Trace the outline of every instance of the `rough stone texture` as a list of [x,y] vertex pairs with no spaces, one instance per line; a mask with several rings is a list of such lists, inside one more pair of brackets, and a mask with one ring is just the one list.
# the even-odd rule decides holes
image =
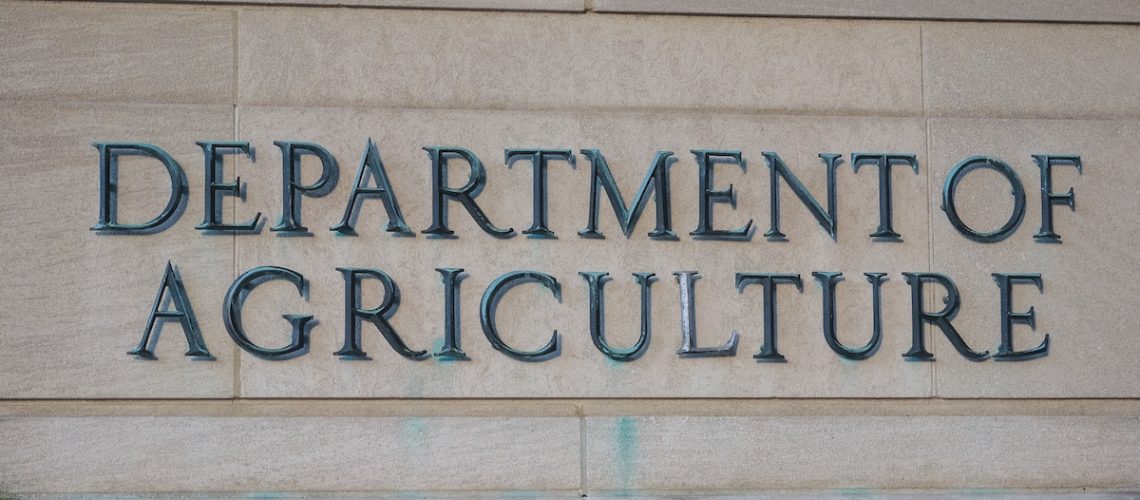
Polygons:
[[842,17],[864,18],[1037,21],[1132,23],[1140,22],[1140,11],[1131,0],[1092,0],[1080,2],[1071,2],[1063,0],[816,0],[809,1],[794,0],[594,0],[593,9],[601,12],[740,15],[749,16]]
[[38,492],[260,491],[264,492],[315,491],[366,491],[433,490],[566,492],[579,489],[579,420],[571,418],[379,418],[360,417],[286,418],[155,417],[57,418],[0,418],[0,443],[7,452],[0,455],[0,490],[13,493]]
[[[909,119],[843,119],[690,114],[420,111],[275,108],[245,108],[239,135],[262,148],[258,164],[240,172],[250,186],[246,203],[237,207],[239,221],[259,211],[273,220],[280,214],[279,175],[280,150],[268,146],[274,138],[302,137],[327,146],[341,162],[342,180],[328,197],[303,200],[303,221],[314,233],[313,237],[283,238],[271,233],[238,237],[237,266],[239,273],[259,265],[281,265],[300,271],[312,284],[308,304],[284,281],[260,287],[247,301],[246,328],[264,346],[285,345],[290,331],[281,313],[315,314],[321,322],[312,331],[312,352],[298,359],[270,362],[242,354],[242,395],[256,397],[588,397],[929,396],[930,364],[906,363],[900,356],[910,341],[908,293],[899,272],[928,268],[925,150],[920,121]],[[657,149],[676,151],[677,161],[671,169],[673,214],[680,241],[652,241],[646,235],[655,220],[650,205],[629,241],[623,237],[606,200],[598,214],[605,240],[584,240],[575,233],[587,222],[590,162],[579,154],[576,170],[559,161],[550,167],[550,222],[559,239],[496,239],[482,232],[459,204],[451,203],[450,220],[456,240],[396,237],[381,231],[387,219],[378,201],[366,202],[356,228],[360,236],[344,237],[328,231],[343,215],[356,164],[369,135],[376,141],[409,226],[418,231],[430,226],[430,163],[421,145],[452,144],[470,148],[484,161],[489,181],[477,201],[496,224],[521,230],[530,225],[532,173],[527,161],[508,168],[501,162],[504,146],[598,148],[604,153],[628,202]],[[760,150],[777,151],[814,194],[824,197],[824,169],[816,153],[859,149],[918,152],[924,170],[895,174],[896,229],[904,235],[904,243],[873,243],[868,236],[878,224],[876,172],[841,166],[838,176],[840,226],[838,243],[831,240],[785,185],[781,226],[789,242],[768,242],[760,235],[768,228],[768,170]],[[333,267],[375,267],[390,273],[400,287],[402,302],[391,323],[412,348],[437,351],[443,342],[442,286],[434,267],[459,267],[471,274],[461,287],[462,345],[472,362],[408,361],[391,350],[373,326],[364,324],[364,346],[372,361],[342,361],[331,355],[344,344],[344,279]],[[864,362],[846,362],[830,351],[821,334],[820,292],[810,273],[816,270],[843,271],[849,279],[839,286],[842,340],[860,346],[871,335],[870,289],[860,273],[880,270],[893,273],[884,290],[885,339],[880,354]],[[748,172],[729,164],[717,167],[717,187],[735,186],[739,203],[734,211],[722,203],[716,210],[717,227],[736,227],[753,218],[759,231],[752,241],[695,241],[687,234],[696,227],[697,171],[690,148],[743,149]],[[519,287],[504,299],[498,325],[507,342],[525,351],[542,347],[556,328],[562,337],[562,354],[549,362],[521,363],[493,350],[481,331],[478,315],[481,293],[497,275],[520,268],[548,272],[563,284],[562,305],[537,284]],[[578,271],[610,271],[606,310],[607,335],[616,346],[628,346],[636,340],[640,302],[631,272],[654,272],[652,337],[648,354],[630,364],[611,361],[596,350],[589,339],[587,288]],[[779,347],[788,364],[758,364],[753,358],[763,336],[761,289],[755,285],[738,294],[733,281],[735,272],[800,273],[805,283],[802,295],[786,285],[779,290]],[[742,332],[737,357],[680,360],[675,352],[680,344],[678,289],[672,271],[701,270],[696,293],[699,343],[704,346],[721,345],[733,329]],[[451,185],[460,185],[467,174],[463,162],[455,162]],[[365,306],[379,303],[379,286],[370,282]],[[317,176],[314,162],[306,178]]]
[[435,9],[486,10],[497,11],[535,11],[558,12],[582,12],[586,8],[584,0],[300,0],[217,0],[221,3],[301,5],[330,7],[336,6],[398,8]]
[[971,416],[829,417],[643,417],[587,418],[587,444],[588,490],[591,495],[642,491],[746,493],[761,490],[802,489],[841,490],[849,493],[880,489],[910,489],[969,488],[975,492],[994,492],[993,488],[1134,488],[1140,480],[1140,468],[1134,458],[1140,450],[1140,417],[1077,417]]
[[[175,397],[230,397],[233,393],[233,346],[220,322],[220,303],[232,274],[233,236],[203,236],[192,228],[202,219],[203,160],[194,140],[232,136],[232,110],[225,106],[72,104],[2,102],[0,114],[0,171],[6,179],[0,186],[0,227],[6,236],[0,242],[0,336],[4,346],[0,351],[0,398]],[[166,232],[145,236],[98,235],[88,229],[99,220],[98,154],[91,142],[145,140],[165,148],[183,166],[193,193],[179,222]],[[156,349],[158,361],[145,361],[126,354],[139,342],[169,259],[178,267],[208,347],[217,361],[192,361],[183,355],[187,346],[177,322],[167,323]],[[165,205],[169,192],[168,175],[156,159],[125,159],[120,166],[120,217],[125,223],[149,220]]]
[[[855,495],[862,499],[921,500],[961,500],[982,498],[1018,500],[1035,499],[1064,500],[1132,500],[1137,495],[1132,492],[1098,492],[1056,491],[1046,492],[1035,490],[1024,491],[972,492],[960,493],[940,491],[908,492],[865,491],[843,492],[788,492],[753,494],[744,497],[771,500],[796,499],[848,499]],[[334,493],[316,492],[292,493],[273,492],[273,497],[286,499],[343,498],[379,500],[417,498],[497,499],[506,496],[524,496],[528,498],[561,499],[582,498],[573,494],[552,494],[528,492],[524,494],[512,494],[504,492],[497,494],[438,492],[434,491],[429,494],[392,493],[388,494],[338,492]],[[250,497],[246,493],[148,493],[144,495],[104,494],[65,494],[51,493],[47,494],[21,494],[18,498],[68,500],[76,499],[129,498],[175,500],[243,500]],[[674,499],[675,495],[618,495],[589,495],[593,498],[658,499]],[[684,498],[699,499],[720,499],[732,497],[731,495],[691,495]]]
[[231,103],[233,94],[233,49],[234,13],[212,9],[112,4],[56,4],[45,2],[0,2],[0,94],[0,98],[11,99],[90,100],[124,102]]
[[[255,9],[239,15],[239,103],[248,105],[383,106],[422,108],[689,108],[828,114],[915,114],[921,109],[919,45],[919,25],[911,23],[851,24],[811,20],[646,18],[629,16],[395,11],[315,11],[311,9]],[[304,43],[297,43],[297,33],[304,33]]]
[[926,110],[931,116],[1017,117],[1034,118],[1140,118],[1140,67],[1124,62],[1133,60],[1140,51],[1140,30],[1130,26],[1091,26],[1081,25],[928,23],[923,26],[923,58]]
[[[999,290],[989,274],[1037,272],[1044,278],[1044,293],[1027,284],[1015,287],[1014,312],[1034,307],[1037,315],[1036,332],[1023,325],[1014,327],[1014,348],[1021,350],[1035,348],[1048,332],[1051,342],[1049,356],[1026,362],[970,363],[956,354],[939,332],[932,335],[941,352],[936,363],[937,395],[948,397],[1140,397],[1140,366],[1134,361],[1140,354],[1129,320],[1136,302],[1127,289],[1140,278],[1140,264],[1133,249],[1140,245],[1140,223],[1128,215],[1136,208],[1134,188],[1140,180],[1133,165],[1140,142],[1140,122],[934,119],[930,122],[933,208],[941,204],[941,189],[950,168],[968,154],[989,154],[1012,165],[1025,187],[1027,207],[1023,223],[1011,237],[999,243],[979,244],[962,237],[941,212],[933,214],[933,268],[951,274],[962,292],[962,309],[954,323],[968,343],[978,350],[996,351],[1000,341]],[[983,171],[970,174],[960,187],[960,211],[968,224],[980,230],[994,230],[1006,222],[1013,204],[1007,181],[995,172]],[[1040,174],[1031,154],[1080,154],[1085,165],[1083,176],[1070,166],[1054,167],[1053,193],[1065,193],[1071,186],[1077,199],[1075,212],[1061,205],[1053,208],[1055,229],[1063,244],[1044,244],[1033,241],[1041,225]]]
[[[0,494],[246,496],[244,492],[277,495],[529,496],[801,493],[826,497],[939,492],[949,495],[1134,495],[1140,487],[1137,350],[1128,330],[1136,270],[1134,152],[1140,148],[1136,26],[787,19],[413,10],[0,1],[0,231]],[[378,201],[365,201],[354,237],[334,237],[366,138],[376,139],[409,225],[418,232],[430,224],[427,144],[464,145],[484,160],[490,182],[477,200],[496,223],[522,230],[531,224],[531,166],[502,164],[504,147],[600,148],[628,201],[657,149],[673,150],[673,215],[680,242],[649,241],[655,208],[649,206],[629,241],[621,236],[607,201],[601,204],[601,242],[577,238],[586,218],[589,161],[551,165],[550,223],[560,240],[492,239],[456,203],[448,206],[456,240],[390,237]],[[715,208],[718,227],[754,220],[759,234],[768,228],[769,179],[761,151],[777,151],[818,198],[825,193],[818,153],[881,150],[917,153],[921,174],[896,171],[895,226],[907,239],[902,245],[869,242],[878,218],[876,172],[839,168],[839,241],[829,239],[784,183],[781,198],[787,243],[692,241],[697,188],[693,148],[741,149],[749,167],[718,166],[716,186],[735,186],[739,205]],[[270,226],[280,214],[280,157],[273,140],[310,140],[327,146],[340,162],[340,184],[330,195],[301,202],[311,238],[282,238],[273,234],[206,236],[192,228],[202,219],[203,169],[196,141],[237,135],[258,149],[257,161],[229,158],[225,168],[247,182],[247,197],[226,203],[228,220],[262,212]],[[1016,327],[1016,347],[1026,349],[1050,333],[1050,356],[1022,363],[965,362],[938,332],[927,332],[936,363],[907,363],[900,356],[910,345],[909,292],[899,272],[931,269],[954,277],[964,300],[955,324],[972,347],[996,350],[999,329],[992,271],[1040,271],[1046,291],[1018,288],[1014,309],[1037,308],[1037,331]],[[169,149],[190,177],[188,208],[173,229],[135,238],[94,235],[88,229],[97,218],[96,140],[143,140]],[[373,328],[365,326],[366,361],[338,361],[343,325],[343,284],[335,266],[373,266],[393,274],[404,296],[392,323],[412,347],[435,351],[442,341],[442,287],[433,267],[467,267],[462,289],[462,343],[472,362],[407,361],[392,352]],[[1028,192],[1027,215],[1017,234],[998,245],[975,244],[953,231],[939,210],[939,189],[950,166],[971,153],[997,155],[1016,168]],[[1123,2],[927,2],[902,5],[885,1],[843,5],[815,2],[785,15],[874,15],[967,17],[1134,21],[1136,10]],[[247,302],[246,326],[256,343],[274,347],[288,340],[284,312],[316,314],[311,350],[301,358],[272,363],[241,352],[223,331],[220,302],[235,273],[260,264],[288,265],[310,278],[309,297],[273,281],[257,289]],[[215,362],[190,361],[178,326],[168,325],[153,362],[125,355],[138,341],[167,259],[178,264]],[[481,332],[476,309],[484,287],[501,272],[522,267],[548,271],[563,285],[561,304],[535,285],[519,286],[502,302],[500,327],[508,343],[532,350],[559,329],[563,350],[555,360],[527,365],[492,350]],[[886,270],[884,345],[868,362],[843,362],[830,352],[820,335],[820,290],[809,275],[814,270],[844,271],[838,320],[844,342],[861,344],[870,331],[869,290],[860,273]],[[653,335],[648,354],[631,364],[608,363],[587,338],[585,270],[610,271],[606,330],[614,345],[629,346],[639,325],[633,271],[653,271]],[[736,271],[794,272],[806,281],[803,294],[780,288],[779,346],[789,363],[761,365],[751,359],[761,341],[760,289],[733,290]],[[1077,192],[1077,211],[1054,210],[1063,246],[1032,243],[1040,219],[1038,177],[1030,153],[1079,153],[1085,160],[1085,175],[1058,167],[1055,190]],[[677,287],[671,271],[698,269],[697,312],[700,345],[720,344],[734,328],[743,335],[736,358],[679,360]],[[165,201],[166,178],[152,162],[131,159],[124,165],[123,217],[140,219]],[[981,171],[962,185],[967,220],[981,227],[997,223],[1008,208],[1002,180]],[[695,3],[600,0],[587,5],[570,1],[541,4],[541,9],[690,9]],[[702,3],[703,13],[755,14],[753,8],[801,8],[807,4],[743,1]],[[447,0],[429,7],[532,9],[527,0],[485,0],[461,5]],[[468,170],[456,163],[449,183],[461,184]],[[366,286],[365,303],[378,301],[376,290]]]

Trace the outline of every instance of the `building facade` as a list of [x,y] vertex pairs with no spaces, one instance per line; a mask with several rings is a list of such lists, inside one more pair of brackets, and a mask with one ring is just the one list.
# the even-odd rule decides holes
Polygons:
[[51,2],[0,0],[0,256],[0,497],[609,496],[711,495],[1128,497],[1140,491],[1140,346],[1135,338],[1140,242],[1140,4],[1130,0],[1064,1],[394,0],[202,2]]

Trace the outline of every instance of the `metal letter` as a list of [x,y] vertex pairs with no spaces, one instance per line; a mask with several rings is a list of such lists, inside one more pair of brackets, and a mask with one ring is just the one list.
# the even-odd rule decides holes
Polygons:
[[[172,263],[168,261],[164,274],[163,280],[149,315],[143,336],[136,348],[128,353],[146,359],[156,359],[153,349],[159,338],[159,334],[154,332],[155,326],[159,320],[165,321],[178,318],[188,345],[186,356],[199,357],[213,359],[206,346],[181,279]],[[174,307],[170,309],[160,309],[168,301]]]
[[588,226],[577,233],[584,238],[605,238],[597,228],[600,196],[599,187],[605,190],[624,235],[629,238],[636,223],[645,208],[650,194],[656,193],[656,229],[648,234],[652,239],[676,240],[677,236],[672,230],[670,187],[668,172],[672,151],[658,151],[654,161],[632,201],[632,205],[627,206],[603,154],[598,149],[585,149],[580,151],[591,163],[591,182]]
[[[1016,231],[1023,218],[1025,210],[1025,194],[1023,186],[1015,171],[1007,164],[995,158],[976,156],[965,159],[953,167],[949,173],[943,188],[942,199],[942,208],[951,223],[958,231],[971,240],[983,243],[995,243],[1003,240]],[[991,169],[1003,175],[1011,184],[1014,201],[1013,213],[1004,226],[992,232],[979,232],[967,226],[960,218],[955,204],[955,195],[959,183],[964,176],[970,172],[978,169]]]
[[466,276],[463,268],[436,268],[435,270],[440,273],[442,282],[444,286],[444,344],[439,352],[435,352],[434,356],[454,360],[466,360],[470,359],[460,347],[460,298],[459,289],[460,283]]
[[[185,202],[189,192],[185,173],[178,163],[165,151],[157,146],[141,143],[93,143],[99,152],[100,184],[100,209],[98,222],[90,230],[112,234],[149,234],[163,231],[177,220],[185,208]],[[170,196],[164,209],[155,218],[140,224],[127,224],[118,222],[118,163],[121,156],[145,156],[157,159],[163,164],[169,174],[171,186]]]
[[719,347],[698,347],[696,335],[695,302],[695,281],[701,277],[697,271],[679,271],[673,273],[679,286],[682,344],[677,353],[681,358],[696,357],[735,356],[740,334],[736,331],[732,331],[730,337],[726,343]]
[[286,268],[271,266],[260,266],[245,272],[234,281],[226,293],[223,305],[223,320],[229,334],[238,346],[257,357],[272,360],[284,360],[302,355],[308,351],[308,342],[307,330],[316,324],[312,315],[282,315],[292,326],[292,341],[284,347],[275,349],[264,348],[253,343],[245,333],[241,319],[242,308],[246,299],[255,287],[267,281],[276,280],[286,280],[295,285],[300,295],[305,298],[307,291],[307,282],[301,274]]
[[636,360],[643,355],[649,344],[651,333],[651,322],[650,287],[656,276],[652,273],[633,273],[634,279],[640,285],[641,293],[641,327],[639,339],[633,346],[625,350],[614,348],[605,340],[605,313],[604,284],[611,279],[607,272],[578,272],[586,280],[589,290],[589,316],[590,334],[595,347],[609,358],[624,362]]
[[[284,236],[304,236],[311,235],[306,227],[301,224],[301,206],[302,196],[319,197],[327,195],[335,188],[339,175],[339,168],[336,160],[330,152],[321,146],[314,143],[300,142],[274,141],[274,145],[281,149],[283,161],[282,213],[277,225],[271,227],[271,231],[279,232]],[[318,180],[310,185],[302,185],[302,157],[306,155],[317,156],[322,166],[322,171]]]
[[262,215],[259,211],[251,221],[240,224],[224,224],[223,219],[223,199],[227,196],[243,197],[240,177],[235,177],[234,182],[224,182],[224,156],[228,154],[244,153],[250,160],[255,160],[255,153],[248,142],[237,142],[216,141],[212,142],[195,142],[203,150],[205,158],[204,220],[195,228],[205,232],[216,231],[229,231],[256,232]]
[[[356,235],[354,225],[360,209],[362,198],[379,198],[383,204],[388,216],[388,223],[385,231],[403,235],[414,236],[414,232],[410,230],[405,222],[377,148],[369,137],[357,171],[354,184],[343,216],[338,225],[329,229],[345,235]],[[376,183],[376,187],[366,187],[369,175]]]
[[753,356],[758,362],[786,362],[785,358],[777,351],[777,311],[776,288],[778,284],[785,283],[794,284],[799,292],[803,291],[802,281],[799,274],[740,273],[736,273],[736,286],[740,294],[747,285],[759,283],[763,288],[764,326],[764,341],[760,351]]
[[[911,273],[903,272],[904,278],[911,288],[912,334],[912,348],[902,356],[908,360],[923,361],[934,361],[934,356],[925,349],[925,341],[923,329],[924,322],[938,327],[962,356],[972,361],[981,361],[989,357],[989,352],[976,352],[967,345],[950,322],[956,315],[960,307],[960,297],[957,287],[949,277],[935,273]],[[924,310],[925,297],[923,287],[925,282],[939,283],[947,291],[947,296],[944,300],[945,306],[940,312],[930,313]]]
[[[486,181],[486,172],[484,166],[474,153],[464,148],[431,146],[422,148],[429,154],[432,165],[432,225],[421,232],[439,237],[454,237],[454,232],[448,228],[447,198],[460,202],[480,227],[486,232],[498,238],[509,238],[515,235],[513,228],[502,229],[494,225],[474,200],[482,190]],[[452,156],[464,159],[470,165],[470,175],[466,184],[459,188],[446,187],[448,161]]]
[[[1040,274],[1036,273],[1024,274],[1007,274],[995,273],[991,274],[1000,290],[1001,338],[1001,344],[993,357],[995,361],[1022,361],[1042,357],[1048,355],[1049,341],[1049,335],[1045,334],[1044,338],[1040,345],[1033,349],[1022,351],[1016,351],[1013,346],[1012,329],[1015,324],[1024,324],[1029,326],[1031,330],[1036,330],[1035,309],[1031,306],[1027,312],[1012,312],[1012,285],[1020,283],[1036,285],[1039,291],[1043,293],[1043,282]],[[1043,195],[1049,191],[1043,189]]]
[[869,236],[875,241],[902,242],[902,237],[892,229],[892,182],[891,169],[892,165],[898,164],[910,166],[917,175],[919,171],[919,166],[915,154],[867,153],[852,153],[851,158],[853,170],[856,174],[860,166],[865,163],[878,167],[879,193],[879,208],[880,220],[878,228]]
[[826,213],[815,198],[810,194],[805,186],[792,172],[775,152],[765,151],[761,153],[766,159],[770,172],[770,227],[764,236],[770,241],[787,241],[786,235],[779,230],[779,178],[783,177],[796,195],[834,241],[837,236],[837,214],[836,169],[842,158],[840,154],[832,153],[822,153],[818,155],[823,162],[826,170],[828,208]]
[[746,241],[751,239],[753,222],[751,218],[746,225],[735,229],[727,230],[713,228],[713,203],[729,203],[732,208],[736,209],[736,194],[731,183],[727,190],[714,190],[714,166],[719,161],[733,160],[740,167],[742,171],[746,171],[746,166],[740,151],[704,150],[692,150],[691,153],[695,156],[698,167],[699,183],[698,199],[699,217],[698,227],[689,234],[697,239],[742,240]]
[[[422,360],[431,356],[425,351],[415,351],[408,348],[388,321],[395,314],[400,302],[399,289],[389,275],[379,270],[363,268],[335,268],[343,275],[345,282],[345,339],[343,347],[333,354],[350,359],[370,359],[361,346],[361,331],[362,320],[367,320],[375,325],[391,347],[403,357],[415,360]],[[364,278],[378,279],[382,285],[384,298],[378,307],[371,309],[363,309],[360,304],[361,300],[361,284]]]
[[505,154],[505,163],[509,169],[517,158],[529,157],[532,163],[533,195],[532,227],[521,232],[532,238],[556,238],[555,234],[548,228],[547,205],[547,192],[548,188],[547,175],[547,166],[550,159],[562,159],[568,162],[571,168],[575,168],[575,157],[570,149],[506,149]]
[[886,278],[886,273],[863,273],[872,287],[873,327],[871,339],[864,345],[858,348],[851,348],[844,345],[838,340],[835,290],[838,283],[843,280],[842,273],[836,272],[812,272],[813,277],[820,283],[823,295],[823,334],[827,343],[832,350],[842,357],[851,360],[861,360],[869,358],[877,351],[881,343],[882,325],[881,287]]
[[544,361],[559,356],[561,347],[558,331],[554,331],[551,338],[545,346],[535,351],[521,351],[506,344],[499,335],[495,323],[495,316],[498,303],[508,290],[522,283],[536,282],[551,291],[555,299],[561,302],[561,286],[555,278],[545,273],[534,271],[513,271],[502,275],[496,279],[488,286],[483,295],[480,306],[480,319],[483,331],[487,339],[495,349],[510,357],[521,361],[532,362]]
[[1041,186],[1042,222],[1040,230],[1034,237],[1036,242],[1045,243],[1061,243],[1061,237],[1054,232],[1052,205],[1066,205],[1075,212],[1075,196],[1072,187],[1064,194],[1059,194],[1052,192],[1052,174],[1051,169],[1053,165],[1069,165],[1075,167],[1079,176],[1082,172],[1083,165],[1080,156],[1038,155],[1032,155],[1041,172]]

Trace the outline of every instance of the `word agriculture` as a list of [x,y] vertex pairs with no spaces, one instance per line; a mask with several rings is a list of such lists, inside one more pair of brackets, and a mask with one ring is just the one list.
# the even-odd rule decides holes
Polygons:
[[[103,233],[154,233],[174,224],[185,207],[189,191],[184,170],[165,150],[150,144],[99,142],[100,190],[99,220],[91,229]],[[951,224],[967,238],[986,243],[1001,241],[1015,232],[1024,218],[1026,206],[1025,187],[1014,169],[997,157],[969,156],[951,168],[942,190],[942,209]],[[578,234],[584,238],[602,238],[598,223],[601,191],[605,191],[625,237],[631,234],[651,195],[655,198],[656,226],[648,235],[654,239],[676,239],[672,219],[669,166],[674,154],[660,150],[628,206],[601,151],[587,148],[579,152],[591,163],[588,223]],[[486,181],[487,173],[482,161],[470,150],[460,147],[424,146],[430,161],[432,224],[421,233],[441,237],[452,237],[455,233],[447,225],[449,201],[459,202],[485,232],[504,239],[515,235],[514,229],[497,227],[475,201]],[[269,229],[282,235],[310,234],[301,217],[302,198],[327,196],[340,178],[337,160],[326,148],[311,142],[274,141],[282,155],[282,211],[277,223]],[[128,223],[118,220],[118,161],[124,156],[143,156],[158,160],[167,169],[171,183],[169,201],[157,216],[143,223]],[[840,153],[819,153],[826,177],[826,209],[822,206],[776,152],[763,151],[770,175],[770,222],[765,238],[781,242],[787,238],[780,230],[779,191],[782,178],[831,238],[838,236],[836,171],[843,159]],[[247,141],[197,142],[205,154],[204,220],[196,228],[205,232],[258,232],[262,213],[243,223],[223,223],[223,198],[242,193],[240,179],[226,183],[223,173],[224,155],[243,154],[253,160],[254,150]],[[961,180],[973,170],[993,170],[1008,180],[1015,203],[1007,222],[994,231],[978,231],[961,220],[955,195]],[[698,225],[690,234],[694,239],[748,240],[753,234],[752,220],[740,227],[729,229],[713,227],[713,205],[721,202],[735,206],[736,194],[732,187],[717,189],[714,183],[714,167],[719,164],[745,165],[741,150],[692,149],[698,169]],[[342,219],[329,230],[345,234],[355,234],[354,222],[363,198],[379,198],[387,212],[389,233],[410,234],[377,147],[368,139]],[[506,149],[504,155],[507,166],[518,160],[530,161],[533,170],[532,225],[521,233],[537,238],[555,238],[548,226],[548,169],[555,160],[574,165],[576,157],[569,149],[531,149]],[[876,241],[902,241],[892,225],[892,167],[903,166],[918,174],[919,166],[915,154],[852,152],[849,161],[856,174],[862,165],[878,169],[879,227],[869,236]],[[1081,158],[1076,155],[1031,155],[1040,171],[1041,223],[1034,241],[1059,244],[1061,238],[1053,229],[1053,206],[1065,205],[1075,210],[1075,197],[1071,188],[1067,193],[1053,193],[1052,168],[1063,164],[1082,171]],[[446,176],[449,161],[463,160],[471,169],[466,183],[458,187],[449,185]],[[302,183],[302,157],[314,156],[322,166],[319,178],[311,184]]]
[[[366,320],[376,328],[395,352],[408,359],[423,360],[434,355],[408,347],[390,322],[402,300],[398,285],[388,274],[377,268],[336,268],[344,280],[344,344],[334,355],[350,359],[370,359],[362,347],[362,325]],[[303,299],[309,296],[308,280],[298,272],[279,266],[258,266],[243,273],[230,285],[222,304],[223,321],[232,340],[245,351],[269,361],[290,359],[308,353],[308,329],[315,324],[313,315],[287,314],[282,316],[292,327],[292,342],[281,348],[268,348],[255,344],[242,325],[243,302],[258,285],[278,279],[293,285]],[[989,351],[977,351],[968,346],[951,322],[961,307],[960,291],[950,278],[938,273],[902,272],[910,288],[912,346],[902,357],[915,361],[933,361],[934,355],[926,349],[924,329],[927,324],[938,328],[962,356],[975,362],[990,358]],[[562,286],[556,277],[539,271],[519,270],[503,274],[490,283],[480,299],[479,314],[482,331],[493,348],[516,360],[536,362],[557,357],[561,351],[561,338],[555,329],[545,346],[532,352],[510,346],[499,333],[495,319],[499,304],[511,287],[533,282],[548,290],[558,302],[562,302]],[[181,278],[172,263],[168,263],[142,339],[129,354],[155,360],[153,349],[159,336],[153,332],[158,320],[179,320],[190,349],[185,355],[211,359]],[[641,272],[632,274],[640,289],[640,338],[628,349],[614,347],[605,339],[604,286],[609,279],[608,272],[578,272],[588,286],[588,331],[597,350],[615,361],[634,361],[649,347],[653,273]],[[836,287],[843,277],[841,272],[812,272],[822,291],[822,332],[828,346],[841,357],[857,361],[868,358],[878,350],[882,339],[882,313],[881,288],[888,275],[880,272],[864,274],[871,287],[873,318],[871,339],[859,348],[845,345],[837,338]],[[1006,361],[1028,360],[1048,355],[1049,335],[1034,349],[1014,350],[1012,328],[1018,324],[1036,326],[1036,309],[1018,312],[1012,310],[1013,285],[1034,285],[1043,292],[1043,278],[1037,273],[991,274],[1000,290],[1001,344],[992,359]],[[799,274],[781,273],[737,272],[734,285],[741,294],[751,284],[762,287],[763,343],[754,357],[759,362],[786,362],[777,349],[777,290],[780,285],[792,285],[802,294],[804,282]],[[679,289],[681,345],[677,353],[681,357],[735,356],[740,335],[734,331],[720,347],[698,347],[696,334],[695,281],[701,276],[695,271],[673,272]],[[443,345],[434,357],[467,361],[468,357],[460,347],[459,287],[465,272],[462,268],[435,268],[443,280]],[[362,286],[365,280],[378,282],[384,296],[378,306],[369,308],[362,305]],[[928,311],[925,283],[940,285],[946,296],[941,310]]]

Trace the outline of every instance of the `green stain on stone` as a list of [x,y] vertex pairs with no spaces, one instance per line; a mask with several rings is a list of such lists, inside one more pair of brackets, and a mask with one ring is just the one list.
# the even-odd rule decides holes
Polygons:
[[615,360],[607,356],[602,356],[606,363],[609,368],[613,369],[617,369],[621,367],[623,363]]
[[407,417],[403,423],[403,436],[408,445],[409,450],[416,451],[422,451],[426,440],[426,435],[428,431],[428,424],[423,418],[417,417]]
[[442,351],[445,343],[443,337],[434,340],[432,349],[429,353],[433,359],[437,361],[440,365],[451,366],[455,363],[465,361],[463,360],[445,356],[443,357],[437,356],[434,354]]
[[616,454],[616,467],[622,484],[627,490],[631,486],[637,458],[639,453],[638,448],[639,441],[637,423],[633,417],[620,417],[617,422],[615,433],[615,439],[617,447]]

